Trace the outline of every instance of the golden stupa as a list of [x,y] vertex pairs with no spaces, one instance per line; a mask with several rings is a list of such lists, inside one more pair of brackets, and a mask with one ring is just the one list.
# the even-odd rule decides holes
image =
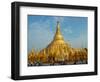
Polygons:
[[52,42],[46,47],[48,48],[45,48],[46,53],[48,56],[52,56],[55,62],[62,61],[66,60],[65,59],[65,56],[67,60],[68,59],[68,55],[70,51],[70,47],[68,43],[65,42],[60,30],[60,26],[59,22],[57,22],[57,26],[56,29],[57,27],[55,35]]
[[85,48],[72,48],[69,43],[67,43],[65,42],[60,30],[60,25],[59,20],[57,23],[55,36],[54,37],[50,44],[45,48],[43,49],[39,52],[38,53],[33,50],[29,53],[28,58],[29,63],[28,61],[28,63],[34,64],[36,62],[42,62],[43,64],[47,63],[45,64],[52,64],[54,65],[55,63],[59,63],[58,64],[62,62],[65,64],[73,64],[77,62],[78,61],[83,61],[87,62],[87,49]]

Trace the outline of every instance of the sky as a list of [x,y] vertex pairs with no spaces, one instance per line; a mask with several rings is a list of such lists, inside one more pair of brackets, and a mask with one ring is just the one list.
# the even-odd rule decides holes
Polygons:
[[60,22],[60,29],[65,41],[66,42],[70,44],[73,48],[87,48],[88,42],[87,44],[88,34],[87,36],[88,32],[88,19],[87,17],[83,17],[67,16],[47,16],[43,15],[45,16],[41,15],[28,15],[28,36],[27,40],[28,44],[28,52],[30,52],[33,48],[36,51],[40,51],[41,49],[46,48],[49,43],[51,43],[51,41],[52,41],[56,31],[57,20],[58,21]]

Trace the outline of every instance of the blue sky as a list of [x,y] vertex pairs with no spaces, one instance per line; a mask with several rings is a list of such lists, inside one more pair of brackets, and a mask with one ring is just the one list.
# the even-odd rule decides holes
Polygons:
[[56,31],[57,20],[58,21],[60,22],[60,26],[61,32],[64,38],[65,42],[71,43],[70,44],[71,46],[75,48],[87,48],[87,40],[88,36],[87,38],[88,34],[87,36],[88,29],[87,31],[88,27],[87,28],[88,24],[88,18],[86,17],[82,17],[66,16],[44,16],[32,15],[28,15],[28,39],[27,37],[28,41],[28,52],[32,50],[32,48],[36,50],[37,51],[38,51],[46,47],[53,39],[54,35]]

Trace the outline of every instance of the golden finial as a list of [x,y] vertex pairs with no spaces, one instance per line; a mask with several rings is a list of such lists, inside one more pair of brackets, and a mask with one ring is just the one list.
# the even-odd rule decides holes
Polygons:
[[56,35],[61,34],[60,29],[60,24],[58,20],[57,22],[56,33]]

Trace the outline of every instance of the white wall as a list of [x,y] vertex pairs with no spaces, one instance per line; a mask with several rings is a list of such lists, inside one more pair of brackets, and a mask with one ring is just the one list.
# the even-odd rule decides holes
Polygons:
[[[13,0],[1,0],[0,3],[0,82],[12,82],[14,81],[10,79],[11,65],[11,2],[15,1]],[[52,3],[65,4],[80,5],[96,6],[98,6],[98,14],[100,14],[100,0],[20,0],[21,1],[35,2],[48,3]],[[92,81],[99,82],[100,75],[97,76],[90,76],[74,77],[58,78],[48,79],[44,79],[34,80],[34,81],[38,82],[42,81],[47,82],[47,81],[49,82],[53,81],[58,82],[62,81],[67,82],[65,81],[70,82],[76,81],[74,82],[80,82],[78,81],[84,82],[88,81],[88,82]],[[33,80],[26,80],[26,82],[32,82]],[[98,16],[98,23],[100,20],[100,16]],[[99,30],[98,35],[100,35],[100,28],[97,29]],[[98,58],[100,58],[100,51],[98,54]],[[99,47],[100,49],[100,43],[98,43]],[[99,36],[99,41],[97,42],[100,42],[100,38]],[[100,26],[100,25],[99,23],[98,27]],[[100,62],[100,60],[97,61]],[[100,64],[99,67],[100,69]],[[17,1],[19,1],[17,0],[15,0]],[[100,74],[100,71],[99,72]]]

